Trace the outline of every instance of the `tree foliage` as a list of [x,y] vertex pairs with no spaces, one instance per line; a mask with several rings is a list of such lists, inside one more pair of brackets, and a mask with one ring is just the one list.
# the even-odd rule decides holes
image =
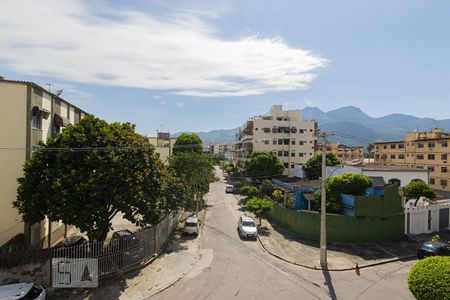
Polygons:
[[273,194],[274,188],[270,179],[264,179],[261,184],[261,192],[266,195],[269,196]]
[[[306,177],[311,180],[319,179],[321,177],[322,167],[322,153],[316,153],[316,154],[307,160],[303,166],[302,169]],[[326,166],[334,166],[341,165],[341,162],[334,153],[328,152],[326,155]]]
[[129,123],[108,123],[92,116],[86,116],[76,125],[70,125],[59,135],[49,138],[45,144],[41,143],[42,150],[35,152],[30,160],[25,163],[23,177],[18,179],[19,184],[17,200],[13,204],[23,216],[24,221],[33,223],[43,220],[46,216],[52,221],[62,220],[64,223],[76,225],[82,232],[86,232],[90,240],[103,241],[112,225],[111,221],[117,213],[122,212],[129,221],[142,225],[156,222],[161,218],[162,176],[163,166],[147,139],[135,133],[135,126]]
[[193,152],[199,154],[201,154],[203,150],[202,141],[198,135],[193,133],[182,133],[177,139],[174,145],[173,152],[175,154],[185,152]]
[[[327,208],[327,212],[332,213],[340,213],[342,209],[341,200],[340,194],[360,195],[369,188],[373,186],[372,180],[366,175],[350,173],[345,173],[347,174],[337,175],[329,178],[326,187],[327,202],[326,204]],[[313,202],[316,207],[320,207],[321,203],[321,191],[319,190],[314,193],[314,198]]]
[[424,181],[420,180],[415,180],[408,183],[405,187],[405,197],[408,199],[416,199],[414,206],[416,206],[418,201],[421,197],[426,197],[427,199],[434,200],[437,196],[434,190],[427,185]]
[[273,199],[279,203],[281,203],[283,199],[283,192],[280,190],[277,189],[273,191],[272,194]]
[[275,155],[270,151],[256,151],[251,153],[245,163],[245,170],[244,172],[246,176],[255,177],[266,177],[270,178],[282,176],[284,170],[284,166],[281,160]]
[[258,188],[251,186],[245,186],[240,189],[241,194],[246,196],[250,198],[256,197],[257,196],[261,194],[261,192]]
[[408,287],[417,300],[435,299],[450,300],[450,257],[443,257],[436,256],[426,258],[417,262],[409,272],[408,277]]
[[179,152],[171,157],[169,160],[169,167],[183,182],[186,186],[187,190],[187,204],[190,206],[195,199],[201,199],[209,190],[209,184],[215,180],[213,163],[210,157],[203,154],[199,154],[194,152]]
[[213,160],[215,164],[220,165],[222,161],[223,162],[227,160],[227,159],[223,153],[217,153],[219,154],[214,154],[212,157]]
[[247,201],[246,205],[245,203],[245,208],[254,213],[255,215],[259,220],[259,224],[261,225],[261,219],[266,217],[267,213],[270,211],[273,206],[273,202],[267,199],[254,197]]

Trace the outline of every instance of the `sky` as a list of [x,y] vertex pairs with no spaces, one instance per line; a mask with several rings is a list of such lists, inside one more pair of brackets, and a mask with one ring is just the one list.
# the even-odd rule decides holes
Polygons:
[[205,131],[238,127],[251,116],[266,113],[272,104],[281,104],[288,109],[301,109],[307,106],[316,106],[325,111],[351,105],[359,107],[373,118],[395,113],[440,119],[450,118],[450,1],[416,1],[412,0],[368,1],[282,1],[248,0],[244,1],[150,0],[126,1],[28,0],[0,0],[0,75],[7,79],[32,81],[44,87],[50,82],[52,91],[63,89],[62,97],[89,112],[110,122],[135,122],[138,132],[152,136],[158,131]]

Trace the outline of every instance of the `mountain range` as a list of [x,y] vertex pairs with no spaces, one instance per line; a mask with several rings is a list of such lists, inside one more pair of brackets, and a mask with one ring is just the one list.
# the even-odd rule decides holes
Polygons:
[[[353,106],[347,106],[327,112],[324,112],[316,107],[307,107],[302,110],[302,117],[306,120],[316,120],[321,131],[334,133],[330,140],[351,146],[355,146],[359,145],[364,146],[371,142],[379,140],[384,141],[403,140],[406,132],[417,131],[429,131],[433,128],[439,127],[446,131],[450,131],[450,119],[437,120],[430,118],[421,118],[409,115],[395,113],[386,116],[375,118],[368,115],[358,108]],[[202,140],[214,143],[223,143],[235,140],[235,134],[238,128],[230,129],[215,130],[207,132],[196,132]],[[176,132],[173,136],[178,137],[182,132]]]

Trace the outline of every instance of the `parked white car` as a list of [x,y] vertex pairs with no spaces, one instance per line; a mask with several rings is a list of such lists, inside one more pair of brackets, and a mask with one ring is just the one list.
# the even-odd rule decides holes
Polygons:
[[239,235],[243,238],[251,238],[256,239],[258,234],[257,230],[257,226],[254,220],[249,217],[243,216],[242,215],[239,219],[238,224],[238,228],[237,228]]
[[0,286],[0,299],[17,299],[42,300],[46,299],[46,292],[45,288],[40,285],[36,283],[19,283],[17,284],[13,284]]
[[183,234],[198,235],[199,233],[199,223],[198,218],[192,217],[190,217],[186,219],[183,230]]
[[226,188],[226,193],[234,193],[235,189],[233,185],[227,185]]

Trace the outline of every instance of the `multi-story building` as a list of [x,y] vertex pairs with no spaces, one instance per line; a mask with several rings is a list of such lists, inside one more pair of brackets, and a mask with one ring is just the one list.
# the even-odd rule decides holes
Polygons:
[[450,191],[450,133],[444,133],[440,128],[436,128],[429,132],[415,132],[407,133],[404,140],[400,141],[384,142],[375,142],[375,163],[386,165],[399,165],[421,169],[425,169],[429,171],[429,182],[430,186],[438,190]]
[[337,143],[332,142],[328,142],[330,143],[327,143],[327,151],[334,153],[338,158],[344,162],[363,159],[364,155],[364,149],[362,146],[352,147]]
[[239,165],[243,166],[246,158],[252,151],[271,151],[283,161],[285,168],[284,175],[290,176],[294,176],[294,166],[297,164],[303,164],[314,154],[317,141],[315,134],[317,127],[317,122],[302,120],[301,114],[301,110],[291,110],[283,111],[281,105],[273,105],[269,113],[265,115],[257,116],[250,118],[244,125],[239,128],[237,135],[238,141],[235,147],[235,155]]
[[18,184],[17,179],[23,176],[23,166],[26,160],[30,158],[39,141],[45,141],[50,137],[59,133],[69,124],[78,123],[87,113],[60,97],[31,82],[6,80],[0,77],[0,102],[2,109],[0,113],[0,162],[0,208],[0,247],[14,238],[18,238],[23,234],[24,241],[34,245],[40,245],[45,241],[49,228],[51,232],[51,243],[64,235],[65,226],[60,222],[49,223],[47,219],[37,224],[25,224],[16,209],[12,207],[12,202],[16,199]]
[[172,155],[173,147],[176,141],[176,138],[170,138],[170,133],[162,132],[158,132],[156,137],[149,137],[148,139],[150,144],[154,146],[156,151],[159,155],[164,164],[167,164],[168,162],[169,157]]
[[234,143],[227,143],[225,144],[216,144],[210,145],[209,150],[210,155],[216,155],[223,154],[226,158],[228,161],[233,160],[235,150],[235,146]]

